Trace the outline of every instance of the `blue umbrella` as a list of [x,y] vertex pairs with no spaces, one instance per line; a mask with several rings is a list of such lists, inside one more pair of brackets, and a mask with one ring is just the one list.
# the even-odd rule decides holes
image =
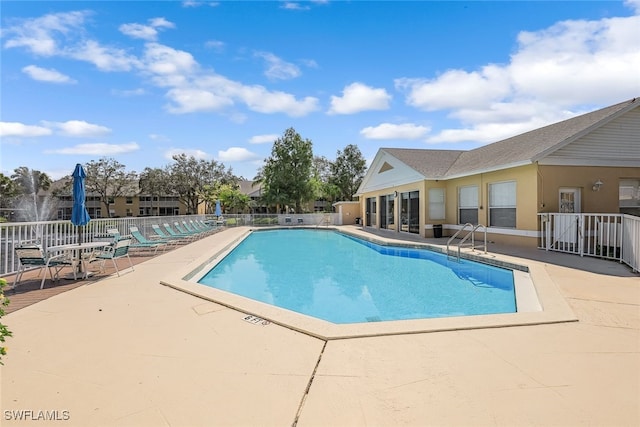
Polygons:
[[215,213],[216,217],[218,217],[222,215],[221,211],[221,207],[220,202],[218,199],[216,202],[215,209]]
[[[73,179],[73,202],[71,220],[72,224],[76,226],[84,226],[90,221],[90,217],[86,207],[85,198],[86,198],[84,181],[86,176],[86,174],[81,164],[77,164],[72,175]],[[78,238],[80,244],[81,242],[81,232],[78,228]]]

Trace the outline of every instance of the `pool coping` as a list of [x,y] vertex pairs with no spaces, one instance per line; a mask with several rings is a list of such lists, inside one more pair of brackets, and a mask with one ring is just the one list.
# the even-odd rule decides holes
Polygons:
[[[345,324],[336,324],[200,284],[195,282],[220,261],[253,231],[291,227],[243,227],[239,232],[220,242],[221,249],[209,254],[202,255],[162,280],[161,284],[223,306],[320,339],[329,340],[474,329],[493,328],[573,322],[578,320],[566,301],[541,264],[535,261],[517,259],[516,263],[506,256],[463,249],[460,254],[463,258],[513,269],[518,312],[514,313],[403,320]],[[336,227],[321,227],[325,229],[330,229],[378,244],[427,249],[446,254],[446,247],[426,243],[410,242],[378,236],[373,236],[361,230]],[[218,237],[221,241],[224,233],[218,233]]]

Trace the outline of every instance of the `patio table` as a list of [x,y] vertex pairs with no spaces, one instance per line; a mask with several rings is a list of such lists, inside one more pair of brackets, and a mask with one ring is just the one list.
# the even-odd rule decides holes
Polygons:
[[[88,271],[83,271],[83,265],[81,255],[84,252],[98,248],[103,248],[110,245],[110,242],[101,241],[89,242],[51,246],[47,248],[47,252],[66,252],[70,253],[73,259],[78,262],[78,273],[83,273],[77,278],[86,278],[90,275]],[[65,279],[73,279],[73,276],[67,275]]]

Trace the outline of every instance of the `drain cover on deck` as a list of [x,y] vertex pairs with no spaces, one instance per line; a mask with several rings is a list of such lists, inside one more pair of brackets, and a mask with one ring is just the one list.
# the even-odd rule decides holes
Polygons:
[[265,326],[270,324],[270,321],[267,320],[256,316],[251,315],[247,315],[243,317],[243,320],[253,324]]

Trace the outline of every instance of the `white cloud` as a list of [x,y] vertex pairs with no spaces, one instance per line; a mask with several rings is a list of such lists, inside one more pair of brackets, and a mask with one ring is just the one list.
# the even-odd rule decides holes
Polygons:
[[16,24],[3,29],[2,35],[5,40],[4,46],[7,48],[22,47],[37,55],[51,56],[63,53],[59,46],[61,39],[67,36],[75,30],[82,28],[85,20],[91,13],[83,10],[73,12],[50,14],[37,18],[25,19]]
[[43,122],[44,125],[51,128],[58,129],[58,133],[64,136],[75,137],[97,137],[106,135],[111,133],[111,129],[104,126],[89,123],[85,121],[77,120],[71,120],[64,122]]
[[311,8],[307,6],[303,6],[299,3],[295,2],[286,2],[286,1],[281,4],[280,8],[290,10],[308,10]]
[[364,111],[375,110],[385,110],[389,108],[389,103],[392,96],[388,94],[385,89],[378,89],[367,86],[361,83],[356,82],[349,85],[344,88],[342,97],[335,96],[331,96],[331,106],[327,114],[352,114]]
[[16,122],[0,122],[0,137],[34,137],[47,136],[53,133],[50,129],[42,126],[26,125],[22,123]]
[[361,130],[359,133],[368,139],[384,140],[393,139],[398,139],[413,140],[422,138],[430,131],[430,127],[421,126],[410,123],[398,124],[384,123],[374,127],[367,127]]
[[45,153],[50,154],[82,155],[101,156],[105,156],[123,154],[133,152],[139,150],[140,148],[138,144],[134,142],[131,143],[121,144],[93,143],[87,144],[79,144],[72,147],[61,148],[59,149],[46,150]]
[[624,4],[632,10],[637,14],[640,14],[640,0],[624,0]]
[[101,45],[97,42],[93,40],[87,40],[70,47],[66,50],[63,56],[69,57],[74,59],[88,62],[96,66],[99,70],[107,72],[120,71],[129,71],[140,67],[140,62],[135,56],[128,54],[125,50]]
[[[226,115],[232,122],[242,122],[247,118],[243,112],[231,109],[241,103],[252,111],[265,114],[283,113],[292,117],[301,117],[319,109],[319,100],[314,97],[297,98],[291,94],[279,91],[271,91],[260,85],[246,85],[240,82],[231,80],[210,70],[203,70],[190,53],[151,41],[145,44],[143,56],[139,58],[123,49],[104,45],[86,36],[84,24],[89,11],[46,15],[37,19],[25,20],[3,30],[4,47],[21,47],[40,55],[57,56],[91,63],[104,72],[126,72],[137,70],[157,87],[166,88],[166,96],[170,103],[165,107],[170,113],[179,114],[207,111],[214,111]],[[295,66],[267,53],[264,57],[270,65],[267,73],[274,78],[294,78],[301,71]],[[127,24],[121,29],[144,40],[154,40],[153,32],[140,25]],[[146,27],[154,29],[172,28],[174,24],[163,18],[153,18]],[[140,92],[120,92],[121,95],[132,95]],[[218,3],[206,3],[214,7]]]
[[265,134],[263,135],[258,135],[254,136],[249,139],[249,143],[253,144],[257,144],[272,143],[280,137],[280,135],[276,134]]
[[154,28],[150,26],[136,23],[131,23],[129,24],[123,24],[118,28],[122,33],[133,38],[136,38],[151,41],[155,41],[157,38],[158,31]]
[[171,28],[175,28],[176,25],[162,17],[156,18],[149,19],[149,25],[134,23],[123,24],[118,28],[122,33],[131,37],[134,38],[150,41],[156,41],[158,34],[158,29]]
[[[147,43],[144,55],[144,70],[156,76],[155,81],[162,86],[167,85],[173,85],[185,82],[187,77],[191,75],[199,69],[198,64],[190,53],[172,48],[158,43]],[[165,79],[164,76],[177,76],[179,79]]]
[[[599,20],[565,20],[538,31],[523,31],[517,37],[517,47],[506,64],[491,64],[472,71],[458,69],[448,70],[434,78],[399,78],[395,80],[396,89],[405,93],[407,104],[425,111],[448,110],[450,118],[458,119],[463,127],[459,129],[444,129],[426,140],[431,143],[451,143],[463,141],[491,142],[581,114],[590,106],[601,106],[623,101],[637,95],[640,88],[640,50],[638,46],[638,32],[640,16],[606,18]],[[639,11],[640,0],[624,3]]]
[[411,79],[403,78],[395,80],[396,89],[408,91],[406,100],[407,104],[426,111],[473,106],[481,107],[492,101],[508,96],[512,93],[508,71],[496,66],[487,66],[477,72],[468,72],[461,70],[450,70],[435,79]]
[[170,141],[170,137],[169,139],[167,136],[160,134],[149,134],[148,137],[152,140],[161,142],[165,142]]
[[125,97],[129,97],[140,96],[146,94],[146,91],[142,88],[136,88],[138,89],[124,90],[113,89],[112,88],[111,93],[117,96]]
[[191,149],[173,148],[168,150],[164,153],[164,157],[169,160],[173,160],[173,156],[176,155],[184,154],[188,157],[193,157],[199,160],[201,159],[204,160],[211,158],[211,156],[205,152],[201,150],[197,149]]
[[268,52],[258,52],[254,55],[265,60],[267,67],[265,71],[265,76],[272,80],[287,80],[299,77],[301,73],[300,69],[294,64],[287,62],[273,54]]
[[189,7],[199,7],[205,5],[212,6],[210,7],[215,7],[219,6],[220,2],[208,2],[200,1],[186,0],[182,2],[182,6],[186,8]]
[[224,50],[225,46],[225,43],[221,41],[215,40],[210,40],[206,42],[205,43],[205,47],[217,51],[215,52],[220,52]]
[[195,77],[180,84],[174,83],[177,87],[168,91],[166,96],[173,102],[168,107],[169,111],[176,114],[200,111],[221,111],[225,108],[235,105],[236,101],[244,103],[250,110],[266,114],[283,113],[293,117],[299,117],[318,110],[318,98],[308,97],[298,101],[293,95],[277,91],[270,91],[259,85],[248,86],[228,79],[222,76],[214,74],[208,74]]
[[231,147],[226,150],[222,150],[218,151],[218,159],[223,162],[248,161],[257,160],[260,156],[244,148],[240,147]]
[[22,71],[34,80],[53,83],[72,84],[77,82],[69,77],[53,69],[46,69],[33,65],[22,67]]

